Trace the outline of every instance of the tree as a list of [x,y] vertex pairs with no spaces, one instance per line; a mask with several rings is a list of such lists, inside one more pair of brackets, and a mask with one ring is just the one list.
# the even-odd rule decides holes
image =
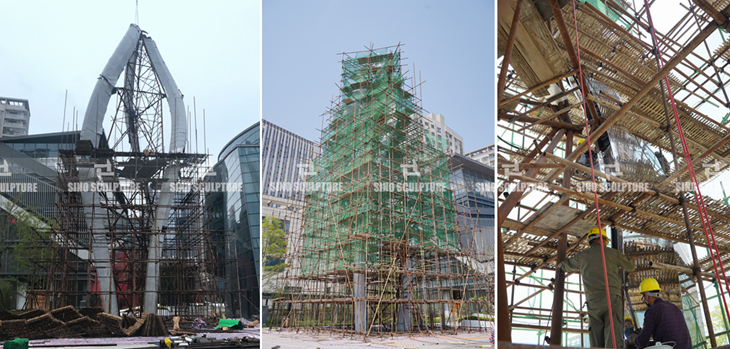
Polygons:
[[[10,240],[9,235],[12,223],[10,216],[4,210],[0,209],[0,271],[3,267],[7,268],[10,266],[2,266],[1,261],[5,260],[4,256],[9,254],[12,250],[13,244]],[[18,282],[13,278],[3,278],[0,282],[0,310],[4,310],[13,309],[11,301],[16,290],[15,284],[13,281]]]
[[265,283],[274,276],[284,271],[288,266],[285,259],[287,244],[285,233],[281,227],[281,221],[273,217],[264,217],[262,226],[263,244],[264,247],[262,253],[263,257],[264,273],[263,278]]
[[[720,305],[716,305],[710,312],[712,320],[713,330],[714,328],[715,333],[723,332],[727,329],[725,323],[725,319],[724,321],[725,314],[723,310]],[[728,344],[728,338],[727,334],[722,336],[717,336],[716,338],[718,347],[719,346]]]
[[[31,289],[47,289],[47,272],[58,252],[51,238],[51,233],[59,228],[55,221],[45,221],[41,215],[33,213],[30,208],[22,208],[19,199],[5,201],[0,207],[0,211],[4,211],[1,217],[5,217],[0,227],[3,234],[3,252],[8,254],[15,263],[13,267],[14,271],[20,274],[23,282],[13,278],[4,280],[0,296],[7,302],[10,298],[9,293],[14,292],[17,286],[24,284]],[[16,241],[13,245],[10,241]]]

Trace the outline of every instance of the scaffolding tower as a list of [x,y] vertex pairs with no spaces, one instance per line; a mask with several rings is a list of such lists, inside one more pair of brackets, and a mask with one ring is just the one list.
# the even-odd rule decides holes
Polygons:
[[420,101],[402,70],[402,46],[397,46],[342,54],[342,78],[339,97],[327,114],[328,124],[322,132],[322,154],[314,160],[307,186],[301,233],[290,235],[286,259],[289,268],[278,279],[271,314],[271,327],[340,332],[367,336],[372,334],[425,332],[433,330],[453,331],[464,317],[474,316],[474,329],[485,330],[493,312],[493,295],[488,280],[487,263],[476,261],[473,231],[480,229],[457,219],[457,212],[470,212],[457,206],[468,202],[455,202],[448,156],[434,147],[439,140],[424,131]]

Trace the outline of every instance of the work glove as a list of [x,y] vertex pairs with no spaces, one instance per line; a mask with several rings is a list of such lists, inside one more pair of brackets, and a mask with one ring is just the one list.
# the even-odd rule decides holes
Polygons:
[[640,333],[640,332],[637,331],[635,329],[629,336],[627,342],[630,346],[634,348],[636,347],[635,342],[636,339]]

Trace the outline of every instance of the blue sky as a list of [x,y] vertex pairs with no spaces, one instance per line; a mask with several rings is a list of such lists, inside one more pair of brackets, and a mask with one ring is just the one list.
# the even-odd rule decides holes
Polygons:
[[445,115],[447,125],[464,137],[466,152],[494,143],[494,95],[495,75],[494,2],[479,0],[429,1],[403,0],[399,1],[277,0],[263,0],[263,118],[311,140],[319,141],[323,120],[319,117],[330,105],[329,101],[338,93],[336,85],[340,80],[340,53],[364,50],[371,45],[376,48],[405,43],[403,50],[409,76],[413,76],[414,69],[424,83],[422,87],[423,108],[427,111]]
[[[113,1],[4,1],[0,3],[2,43],[0,49],[0,96],[29,99],[31,113],[30,134],[61,132],[65,92],[68,88],[67,123],[74,107],[79,111],[80,126],[92,90],[97,78],[131,23],[135,23],[135,0]],[[214,161],[223,146],[240,132],[260,119],[260,4],[258,0],[218,0],[207,3],[139,0],[139,24],[155,41],[171,73],[191,110],[196,99],[199,131],[198,140],[199,153],[203,153],[203,138],[202,109],[206,110],[207,145]],[[110,119],[115,107],[113,98],[109,106],[106,119]],[[164,116],[170,117],[166,102]],[[164,143],[169,144],[168,131]],[[195,140],[189,149],[195,150]],[[124,84],[121,78],[116,86]],[[165,125],[169,131],[169,118]]]

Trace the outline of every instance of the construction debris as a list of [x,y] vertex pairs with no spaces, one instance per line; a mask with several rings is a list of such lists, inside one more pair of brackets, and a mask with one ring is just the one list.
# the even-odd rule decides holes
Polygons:
[[67,322],[81,318],[83,315],[79,312],[72,306],[69,305],[64,307],[53,310],[50,313],[54,318],[64,322]]
[[[91,311],[84,309],[78,311],[70,305],[48,312],[38,309],[19,313],[3,312],[0,317],[5,318],[18,318],[10,320],[0,320],[0,340],[13,338],[46,339],[50,338],[107,337],[155,336],[164,336],[169,335],[162,317],[145,312],[141,318],[137,318],[127,315],[120,317],[101,312]],[[83,313],[94,315],[96,319],[83,315]],[[26,320],[22,317],[35,316]]]
[[235,338],[221,338],[223,339],[210,338],[206,336],[181,336],[167,337],[159,341],[160,348],[173,348],[182,347],[203,349],[214,348],[259,348],[260,338],[261,337],[254,335]]

